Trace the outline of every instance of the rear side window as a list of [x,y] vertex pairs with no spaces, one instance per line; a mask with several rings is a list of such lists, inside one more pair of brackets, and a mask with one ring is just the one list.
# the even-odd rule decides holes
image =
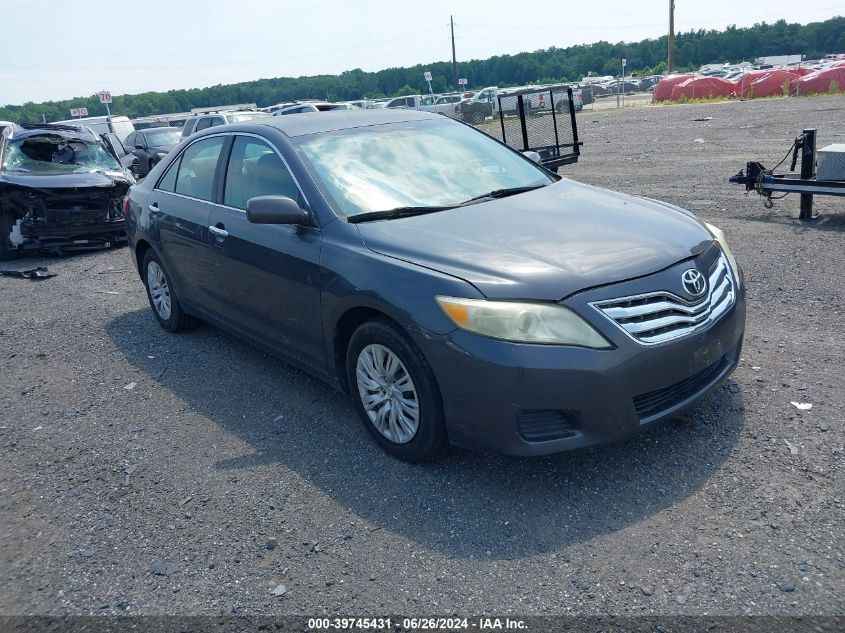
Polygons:
[[216,126],[223,125],[225,122],[223,118],[221,117],[213,117],[211,120],[211,126]]
[[125,141],[127,146],[131,148],[134,148],[135,142],[135,136],[137,136],[133,133],[127,136]]
[[181,157],[175,160],[170,166],[165,174],[158,183],[157,188],[169,192],[174,192],[179,165]]
[[234,141],[227,170],[224,198],[225,205],[245,210],[247,201],[252,197],[274,195],[286,196],[295,200],[299,200],[299,190],[292,176],[282,160],[268,143],[253,137],[238,136]]
[[176,181],[175,192],[184,195],[209,201],[213,200],[213,192],[214,176],[218,160],[225,138],[218,136],[199,141],[191,145],[183,152]]
[[188,119],[183,126],[182,135],[184,137],[190,136],[193,131],[194,126],[196,125],[197,119]]

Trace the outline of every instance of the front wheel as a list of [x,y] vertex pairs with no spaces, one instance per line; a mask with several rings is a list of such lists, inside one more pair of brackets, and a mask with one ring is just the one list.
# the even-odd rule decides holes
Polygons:
[[347,356],[347,373],[350,391],[356,409],[366,428],[381,447],[393,456],[408,462],[419,462],[434,459],[442,449],[446,439],[445,424],[440,395],[432,369],[420,350],[404,332],[389,320],[380,318],[366,322],[357,329],[350,340]]
[[479,112],[473,112],[471,116],[471,122],[476,125],[483,123],[485,119],[483,113]]

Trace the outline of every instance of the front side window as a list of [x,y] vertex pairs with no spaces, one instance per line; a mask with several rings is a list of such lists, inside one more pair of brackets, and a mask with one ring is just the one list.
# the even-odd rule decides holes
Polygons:
[[501,189],[542,186],[554,181],[542,168],[477,130],[444,119],[388,124],[301,136],[294,139],[297,149],[339,214],[345,216],[409,207],[457,206],[473,198]]
[[191,145],[183,152],[175,186],[175,192],[184,195],[209,201],[213,200],[213,192],[214,176],[218,160],[225,138],[219,135],[211,138],[203,139]]
[[257,138],[244,136],[237,136],[233,144],[227,170],[223,204],[240,209],[245,209],[250,198],[269,195],[286,196],[298,201],[299,190],[292,176],[282,160],[269,144]]
[[209,117],[205,117],[198,120],[195,131],[197,132],[207,128],[212,125],[212,119]]
[[211,126],[217,126],[225,124],[225,120],[221,117],[213,117],[211,120]]

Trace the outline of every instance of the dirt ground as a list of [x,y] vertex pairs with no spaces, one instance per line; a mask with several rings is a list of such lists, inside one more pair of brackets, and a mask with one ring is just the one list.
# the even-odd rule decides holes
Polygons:
[[[820,145],[845,141],[845,97],[827,97],[585,111],[577,115],[584,147],[581,162],[564,170],[572,179],[676,203],[723,228],[748,278],[748,326],[742,363],[730,380],[686,416],[622,443],[541,459],[517,459],[451,450],[438,462],[416,467],[396,461],[375,447],[345,398],[330,388],[208,325],[174,336],[157,326],[125,248],[60,259],[27,258],[3,267],[47,266],[59,276],[41,283],[0,277],[0,614],[606,614],[845,614],[845,469],[843,431],[845,424],[845,201],[819,197],[817,222],[799,223],[797,197],[789,196],[768,212],[760,199],[726,181],[750,160],[777,164],[801,128],[818,127]],[[801,412],[791,401],[814,405]]]

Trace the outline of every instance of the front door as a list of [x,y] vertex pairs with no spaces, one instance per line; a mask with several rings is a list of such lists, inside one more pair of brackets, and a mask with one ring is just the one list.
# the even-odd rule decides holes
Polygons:
[[248,221],[245,212],[247,201],[255,196],[286,195],[306,206],[305,200],[283,160],[267,141],[253,136],[235,136],[227,166],[222,204],[213,209],[209,225],[209,239],[217,253],[216,312],[231,326],[321,369],[326,367],[320,308],[320,277],[319,262],[321,235],[317,226],[267,225],[253,224]]

